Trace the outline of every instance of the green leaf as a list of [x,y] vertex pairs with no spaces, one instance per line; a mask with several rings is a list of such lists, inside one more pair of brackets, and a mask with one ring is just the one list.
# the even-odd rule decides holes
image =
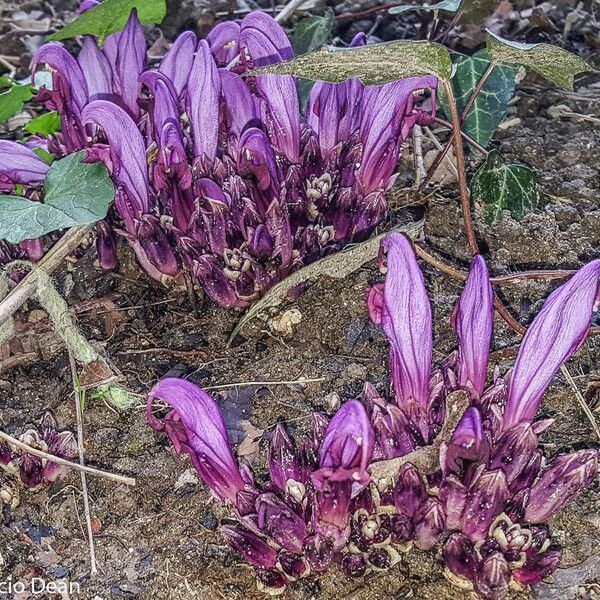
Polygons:
[[16,196],[0,196],[0,238],[14,244],[25,240],[37,238],[52,231],[95,222],[105,217],[115,193],[115,189],[104,164],[100,162],[88,164],[79,162],[85,157],[85,151],[80,151],[57,161],[51,166],[45,181],[45,198],[43,203]]
[[440,10],[451,13],[456,13],[460,7],[462,0],[442,0],[441,2],[431,5],[406,5],[396,6],[389,9],[389,14],[398,14],[412,10],[436,11]]
[[101,40],[111,33],[123,30],[133,9],[137,9],[138,17],[141,24],[158,24],[163,20],[166,14],[166,0],[105,0],[97,6],[85,12],[72,22],[57,32],[49,36],[48,40],[59,41],[85,34],[98,36]]
[[335,21],[335,16],[332,10],[328,9],[324,17],[316,16],[308,17],[301,20],[296,27],[293,37],[292,42],[296,56],[317,50],[321,48],[330,42]]
[[[513,96],[520,67],[498,64],[494,69],[476,98],[462,126],[464,132],[484,147],[488,146],[495,131],[504,118],[508,103]],[[461,114],[472,95],[477,85],[491,63],[488,59],[484,49],[471,57],[460,54],[453,54],[453,60],[456,70],[451,82],[459,113]],[[450,112],[444,90],[440,89],[439,93],[441,106],[446,116],[450,119]]]
[[55,159],[54,155],[51,154],[42,148],[38,147],[33,149],[33,152],[49,164],[53,163]]
[[474,175],[471,182],[471,197],[474,202],[479,201],[485,205],[488,223],[494,223],[500,218],[503,210],[509,210],[514,219],[520,220],[529,212],[537,207],[539,200],[539,192],[537,182],[534,174],[527,166],[520,164],[506,164],[501,154],[494,149],[489,154],[485,162]]
[[523,65],[533,70],[549,81],[566,90],[573,91],[574,76],[580,73],[595,70],[590,65],[577,56],[561,48],[546,43],[534,44],[519,43],[503,39],[488,31],[487,44],[487,51],[491,61]]
[[434,75],[443,80],[448,80],[452,73],[452,63],[447,49],[440,44],[427,41],[397,41],[367,46],[332,50],[327,48],[298,57],[291,60],[246,72],[244,76],[252,76],[266,74],[293,75],[307,79],[339,83],[356,76],[366,85],[379,85],[412,76]]
[[0,94],[0,123],[6,120],[21,109],[25,103],[31,99],[35,93],[35,88],[29,84],[21,85],[16,83],[8,77],[4,76],[0,79],[0,87],[8,87],[9,89]]
[[[325,17],[314,16],[302,19],[296,27],[292,41],[296,57],[321,48],[325,45],[330,42],[335,21],[335,16],[332,10],[328,8]],[[305,79],[299,79],[297,83],[300,105],[304,111],[313,85],[312,81]]]
[[25,126],[25,130],[33,135],[36,134],[46,136],[51,135],[61,130],[61,121],[57,112],[53,111],[40,115],[40,116],[29,121]]

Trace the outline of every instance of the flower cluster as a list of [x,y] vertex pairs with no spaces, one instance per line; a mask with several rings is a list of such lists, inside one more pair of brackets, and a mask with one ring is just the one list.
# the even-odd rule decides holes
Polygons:
[[[2,472],[17,479],[25,486],[32,489],[37,489],[42,486],[54,482],[65,474],[67,467],[46,460],[17,449],[13,449],[6,443],[0,442],[0,504],[14,505],[18,503],[18,488],[11,484],[9,480],[2,477]],[[66,430],[59,430],[57,420],[51,412],[46,412],[38,427],[29,429],[19,436],[19,440],[30,447],[60,458],[71,460],[77,455],[77,442],[73,432]]]
[[[301,115],[295,78],[275,75],[243,76],[252,69],[293,58],[293,50],[283,29],[267,14],[255,11],[240,21],[222,22],[202,41],[189,31],[179,36],[156,70],[150,70],[144,35],[134,9],[124,31],[107,36],[101,48],[94,38],[85,36],[77,59],[56,42],[43,46],[35,56],[34,65],[46,64],[52,72],[53,90],[42,88],[38,98],[61,115],[62,131],[48,140],[29,140],[29,146],[41,144],[56,157],[87,148],[87,161],[104,161],[117,187],[114,213],[97,227],[99,263],[108,269],[116,266],[116,232],[129,240],[142,266],[154,279],[181,281],[183,268],[189,270],[211,298],[222,306],[245,307],[279,279],[349,242],[367,238],[386,213],[385,192],[391,187],[401,146],[415,122],[429,123],[434,117],[415,106],[415,92],[427,88],[435,94],[436,77],[409,78],[377,87],[367,87],[355,78],[340,84],[315,83],[305,115]],[[0,149],[0,186],[11,192],[17,184],[36,200],[47,166],[29,147],[5,141]],[[352,45],[366,44],[366,36],[359,34]]]
[[[432,372],[432,317],[424,281],[408,238],[393,233],[382,243],[387,252],[386,283],[367,292],[370,315],[383,327],[390,343],[390,368],[395,395],[387,401],[368,383],[361,399],[345,403],[329,423],[317,413],[307,438],[296,445],[279,424],[270,441],[268,482],[259,487],[248,467],[235,462],[221,414],[211,397],[191,383],[173,379],[160,381],[148,399],[148,421],[154,429],[167,431],[177,451],[189,453],[203,480],[217,497],[228,504],[237,523],[223,527],[223,537],[255,567],[261,585],[276,591],[295,579],[339,563],[348,576],[391,567],[412,544],[426,551],[442,541],[446,575],[453,582],[490,600],[502,597],[509,590],[538,582],[557,568],[561,552],[553,548],[546,521],[590,485],[597,472],[597,451],[581,450],[545,459],[536,436],[552,424],[550,420],[533,421],[544,393],[557,370],[581,346],[588,333],[597,298],[600,261],[591,262],[550,295],[525,336],[512,373],[501,375],[496,367],[491,384],[486,385],[493,316],[493,297],[485,262],[477,256],[452,319],[459,340],[459,349]],[[443,425],[447,406],[456,391],[470,402],[449,441],[441,443],[436,469],[420,473],[417,461],[401,461],[390,490],[369,476],[379,461],[390,462],[431,446]],[[172,407],[162,423],[152,415],[154,399],[161,399]]]

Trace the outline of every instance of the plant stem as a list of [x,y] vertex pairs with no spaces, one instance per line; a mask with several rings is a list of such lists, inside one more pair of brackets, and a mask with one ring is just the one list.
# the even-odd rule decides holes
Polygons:
[[[464,122],[476,99],[496,66],[495,63],[491,62],[479,81],[463,110],[461,116],[461,127]],[[430,179],[437,170],[442,161],[449,151],[453,140],[450,140],[436,158],[428,171],[425,181],[426,182]],[[473,144],[483,155],[487,154],[487,151],[473,140],[469,138],[466,140]],[[467,137],[464,133],[462,137]]]
[[450,81],[444,81],[443,83],[450,109],[451,115],[456,164],[458,172],[458,183],[463,214],[468,242],[473,255],[478,254],[479,250],[470,209],[470,202],[467,181],[463,146],[461,132],[461,124],[452,87]]

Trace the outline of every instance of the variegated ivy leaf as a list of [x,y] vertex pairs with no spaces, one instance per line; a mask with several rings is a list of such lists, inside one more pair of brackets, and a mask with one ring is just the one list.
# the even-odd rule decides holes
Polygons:
[[493,149],[489,154],[486,160],[473,177],[471,183],[471,197],[474,202],[482,202],[486,209],[486,218],[489,223],[493,223],[500,219],[503,210],[509,210],[514,219],[520,220],[529,212],[537,207],[539,200],[539,192],[537,182],[534,174],[527,166],[520,164],[507,164],[501,154]]
[[[484,147],[488,146],[495,131],[503,119],[506,112],[507,105],[513,95],[521,68],[504,64],[496,65],[494,69],[476,98],[462,126],[463,131]],[[452,58],[455,65],[456,70],[451,82],[456,101],[459,114],[463,111],[479,82],[490,64],[485,49],[470,57],[460,54],[454,54]],[[450,114],[446,97],[443,88],[439,92],[441,106],[449,119]]]
[[452,63],[449,53],[443,45],[427,41],[399,41],[345,49],[325,49],[300,56],[291,60],[249,71],[244,75],[251,76],[266,74],[291,75],[307,79],[339,83],[353,77],[360,79],[366,85],[380,85],[408,77],[428,75],[434,75],[443,80],[449,80],[452,74]]
[[440,10],[451,13],[456,13],[460,7],[462,0],[441,0],[443,1],[430,5],[402,5],[393,7],[388,10],[389,14],[397,14],[413,10],[436,11]]
[[574,77],[580,73],[595,70],[590,65],[577,56],[561,48],[546,43],[532,44],[519,43],[503,39],[488,31],[487,44],[487,51],[491,60],[498,63],[519,64],[530,68],[549,81],[566,90],[573,91]]

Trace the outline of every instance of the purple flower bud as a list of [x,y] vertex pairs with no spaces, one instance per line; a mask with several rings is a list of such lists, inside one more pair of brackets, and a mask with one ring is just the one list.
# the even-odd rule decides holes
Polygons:
[[228,544],[250,563],[258,568],[270,569],[275,567],[278,558],[275,550],[256,535],[247,529],[239,525],[225,525],[220,528],[221,533]]
[[490,525],[496,516],[502,513],[505,504],[509,496],[509,492],[506,482],[506,477],[503,470],[499,469],[494,471],[485,471],[480,474],[470,487],[465,508],[462,531],[474,541],[486,539]]
[[305,574],[307,569],[307,565],[305,560],[301,555],[284,552],[280,552],[279,557],[279,563],[282,569],[287,576],[293,578],[298,578]]
[[82,122],[87,123],[93,123],[101,127],[104,135],[108,139],[112,160],[111,164],[107,164],[115,183],[125,191],[126,202],[122,199],[119,214],[126,224],[128,230],[133,232],[136,216],[150,212],[148,196],[148,178],[145,143],[139,130],[126,112],[118,106],[105,100],[96,100],[88,104],[82,112]]
[[94,38],[90,36],[84,36],[83,41],[82,48],[77,58],[77,62],[85,78],[88,90],[89,101],[100,99],[112,100],[114,95],[113,72],[110,63],[102,51],[98,46]]
[[443,535],[445,530],[445,513],[441,502],[437,498],[429,497],[421,507],[418,512],[415,518],[417,519],[414,530],[414,540],[415,544],[419,549],[424,550],[430,549],[438,543]]
[[393,491],[394,503],[399,513],[410,517],[414,517],[427,497],[426,489],[419,472],[411,463],[405,463],[400,470],[396,484]]
[[215,60],[219,66],[224,67],[230,64],[239,53],[239,44],[240,26],[238,21],[223,21],[215,26],[210,32],[206,38],[209,44]]
[[508,591],[511,574],[509,566],[504,556],[501,553],[497,552],[484,558],[477,572],[476,581],[476,591],[487,600],[496,600],[505,595]]
[[459,531],[462,530],[464,521],[463,516],[465,510],[467,498],[467,490],[465,486],[456,475],[451,474],[443,478],[440,488],[440,499],[444,505],[446,514],[446,528],[451,531],[455,530]]
[[342,569],[347,576],[354,577],[361,577],[365,575],[367,567],[366,561],[362,554],[346,554],[342,560]]
[[267,569],[257,568],[256,575],[260,589],[262,589],[268,593],[274,595],[280,594],[282,590],[288,583],[288,581],[284,574],[277,570],[273,569]]
[[428,386],[431,373],[432,351],[432,327],[431,308],[422,274],[409,241],[402,234],[392,233],[382,242],[382,246],[388,249],[386,278],[384,286],[384,300],[382,314],[382,327],[390,344],[390,366],[397,404],[401,407],[409,403],[411,399],[424,406],[428,404],[429,396]]
[[459,533],[455,533],[450,536],[443,549],[443,553],[444,565],[453,575],[471,582],[475,580],[479,567],[478,561],[473,544],[467,537]]
[[194,61],[186,90],[186,107],[192,130],[194,156],[198,158],[204,157],[212,161],[216,156],[218,141],[219,117],[219,103],[221,87],[220,79],[217,67],[212,57],[208,44],[205,40],[201,40]]
[[535,585],[553,573],[559,566],[561,558],[561,550],[547,550],[542,553],[536,553],[529,556],[526,563],[523,567],[513,570],[512,574],[517,581],[524,585]]
[[489,444],[484,434],[479,411],[474,406],[467,409],[453,434],[446,451],[444,463],[445,469],[449,470],[456,473],[462,473],[464,466],[463,462],[473,462],[482,464],[486,464],[489,456]]
[[105,219],[96,223],[96,248],[98,256],[98,261],[101,268],[107,270],[112,270],[116,268],[117,264],[117,241],[114,229]]
[[[236,461],[232,453],[224,421],[218,406],[208,394],[190,382],[173,378],[166,378],[157,383],[149,394],[147,404],[147,417],[149,425],[156,431],[166,430],[178,453],[184,452],[190,454],[193,463],[206,485],[223,501],[228,500],[235,505],[237,491],[244,490],[244,483]],[[153,403],[156,398],[173,407],[174,416],[162,423],[152,415]]]
[[275,541],[289,552],[298,553],[302,552],[303,545],[307,535],[307,526],[303,519],[299,516],[283,501],[274,494],[270,493],[260,494],[256,502],[256,509],[258,517],[257,525],[261,530],[265,532]]
[[282,424],[278,423],[272,435],[269,446],[269,469],[271,480],[281,491],[285,490],[286,484],[289,479],[299,480],[300,467],[298,461],[295,446]]
[[564,505],[573,500],[594,480],[598,469],[598,455],[596,450],[582,450],[557,456],[542,473],[538,481],[532,486],[529,501],[525,514],[525,519],[531,523],[543,523],[560,510]]
[[118,82],[119,92],[124,105],[132,118],[137,121],[141,113],[137,102],[139,93],[138,77],[146,68],[147,59],[145,38],[143,30],[137,16],[137,10],[133,8],[125,28],[119,38],[117,44],[116,67],[115,72]]
[[266,190],[276,183],[277,178],[275,158],[268,138],[260,129],[254,128],[249,128],[243,134],[240,140],[237,162],[241,174],[251,174],[256,177],[257,185],[260,190]]
[[[49,445],[48,450],[49,454],[69,460],[72,460],[77,454],[77,440],[74,434],[69,431],[63,431],[55,434],[52,441]],[[44,467],[42,476],[45,481],[49,482],[53,482],[61,478],[69,471],[69,467],[48,461]]]
[[159,68],[159,72],[165,75],[172,83],[177,93],[178,97],[181,97],[187,85],[194,60],[194,54],[196,50],[197,40],[196,34],[190,31],[186,31],[177,37],[170,49],[162,59]]
[[459,342],[458,361],[458,370],[459,384],[464,388],[469,381],[479,396],[483,391],[486,379],[489,350],[492,336],[493,318],[493,294],[485,261],[481,256],[476,256],[472,262],[469,276],[458,303],[455,308],[452,318],[453,326],[456,330]]
[[537,437],[533,432],[529,423],[522,423],[505,431],[495,443],[491,458],[490,469],[501,469],[504,471],[508,485],[512,488],[512,484],[519,476],[532,457],[538,445]]
[[591,318],[597,298],[600,273],[600,260],[595,260],[582,268],[566,283],[553,292],[546,300],[541,310],[536,316],[524,337],[516,360],[509,387],[507,404],[504,413],[504,427],[508,428],[522,421],[532,421],[539,407],[543,394],[557,371],[581,346],[585,340],[589,331]]
[[331,540],[315,535],[308,539],[304,548],[304,554],[311,566],[311,569],[317,573],[325,571],[332,563],[334,556],[334,548]]
[[15,184],[22,184],[28,186],[42,185],[49,169],[49,165],[30,149],[20,143],[4,140],[0,140],[0,191],[9,192],[13,192]]

